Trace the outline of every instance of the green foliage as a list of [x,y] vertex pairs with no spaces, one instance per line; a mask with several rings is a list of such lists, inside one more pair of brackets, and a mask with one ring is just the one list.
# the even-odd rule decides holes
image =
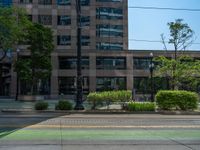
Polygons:
[[155,111],[155,103],[149,102],[129,102],[128,105],[128,110],[131,111]]
[[[169,28],[170,36],[167,44],[171,44],[174,48],[174,56],[170,59],[164,57],[160,57],[157,59],[160,65],[159,66],[158,65],[156,71],[158,75],[159,73],[161,77],[165,77],[169,79],[170,81],[171,89],[186,89],[184,88],[180,88],[182,83],[189,83],[196,84],[196,80],[197,79],[193,78],[200,75],[199,67],[200,65],[200,61],[195,61],[191,59],[193,58],[186,56],[180,56],[180,54],[183,55],[186,48],[190,46],[193,42],[194,31],[191,29],[187,23],[183,23],[183,19],[177,19],[173,22],[170,22],[167,24]],[[161,34],[162,41],[164,46],[165,50],[167,50],[167,46],[165,42],[165,38],[163,34]],[[191,87],[191,84],[185,84],[186,86]],[[196,71],[195,68],[199,68]],[[177,51],[181,51],[181,53],[179,52]]]
[[[193,58],[189,56],[183,55],[177,58],[177,60],[168,58],[167,58],[163,56],[158,57],[153,60],[157,63],[155,70],[155,76],[164,77],[166,77],[170,82],[170,86],[172,90],[174,86],[177,89],[191,90],[195,90],[195,89],[200,82],[197,76],[200,76],[200,61]],[[174,66],[176,66],[176,69],[174,69]]]
[[24,41],[27,34],[27,30],[32,24],[32,22],[28,20],[28,18],[25,10],[21,8],[9,7],[0,7],[0,50],[4,52],[3,58],[2,56],[0,59],[1,60],[3,60],[8,50],[16,49],[16,46],[22,41]]
[[93,104],[92,110],[93,109],[94,109],[100,104],[104,102],[108,103],[115,102],[122,102],[122,103],[130,101],[132,97],[132,92],[130,91],[106,91],[104,92],[96,92],[90,93],[87,97],[87,101]]
[[35,110],[44,110],[48,109],[48,103],[43,101],[39,102],[38,101],[35,105]]
[[165,90],[167,91],[159,91],[156,95],[156,103],[159,109],[164,110],[193,110],[197,108],[198,106],[198,104],[199,98],[197,93],[186,91],[177,91],[179,90],[173,91],[168,90],[170,91]]
[[170,38],[168,43],[173,45],[175,49],[175,51],[179,49],[181,50],[185,50],[192,42],[192,38],[194,34],[194,33],[191,28],[190,28],[188,24],[184,23],[183,24],[183,19],[176,19],[175,22],[170,22],[168,23],[170,34]]
[[56,104],[55,109],[58,110],[72,110],[72,103],[71,103],[68,101],[61,100],[57,103],[59,104]]
[[50,28],[44,26],[36,23],[33,24],[33,25],[28,28],[28,30],[27,41],[29,45],[28,49],[30,50],[30,57],[24,58],[18,58],[18,59],[15,65],[15,69],[19,75],[19,79],[22,81],[26,81],[27,85],[31,85],[31,89],[30,93],[33,95],[38,94],[38,90],[39,82],[44,79],[48,80],[51,74],[51,68],[52,70],[51,61],[51,52],[52,52],[54,48],[53,43],[53,33]]

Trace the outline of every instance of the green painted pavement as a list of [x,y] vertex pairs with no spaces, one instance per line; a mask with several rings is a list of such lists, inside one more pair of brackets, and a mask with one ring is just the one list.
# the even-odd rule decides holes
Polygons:
[[98,129],[94,130],[88,129],[52,129],[53,130],[47,129],[20,129],[22,130],[12,131],[2,131],[0,134],[0,140],[17,140],[21,141],[26,140],[24,141],[37,140],[60,140],[62,134],[62,139],[65,140],[163,140],[167,139],[188,140],[200,140],[200,131],[198,130],[155,130],[129,129],[124,130],[120,129],[119,130],[113,129],[106,129],[108,130]]

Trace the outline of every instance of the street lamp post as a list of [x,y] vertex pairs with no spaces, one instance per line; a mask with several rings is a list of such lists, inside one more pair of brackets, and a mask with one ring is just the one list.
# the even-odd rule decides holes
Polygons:
[[[16,95],[15,100],[17,101],[18,100],[19,90],[19,81],[18,70],[16,73]],[[17,52],[16,61],[20,58],[19,57],[20,49],[18,48],[17,47],[16,54]]]
[[150,53],[150,61],[149,68],[150,72],[151,84],[151,101],[154,102],[154,87],[153,74],[154,65],[153,60],[153,53]]
[[82,83],[83,85],[82,74],[82,67],[81,62],[82,64],[81,55],[82,55],[81,52],[81,45],[82,47],[81,40],[81,5],[80,0],[76,0],[76,4],[77,20],[77,82],[76,80],[77,84],[76,83],[77,87],[77,91],[76,100],[76,104],[74,109],[77,110],[84,110],[83,103],[83,87]]

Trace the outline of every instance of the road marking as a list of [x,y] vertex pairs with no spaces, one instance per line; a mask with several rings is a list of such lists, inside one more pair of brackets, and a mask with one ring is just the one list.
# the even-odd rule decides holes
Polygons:
[[166,129],[174,128],[179,129],[179,128],[186,129],[200,129],[200,125],[187,125],[189,126],[183,125],[166,126],[159,125],[153,126],[131,126],[133,125],[127,126],[117,126],[113,125],[113,126],[108,125],[110,126],[105,125],[99,126],[101,125],[60,125],[62,126],[58,125],[42,125],[39,124],[35,125],[28,126],[8,125],[0,125],[0,128],[18,128],[35,129],[45,129],[52,128],[56,129],[57,127],[59,130],[60,126],[62,128],[82,128],[86,129],[95,128],[105,128],[103,129],[110,128],[125,128],[129,129],[130,128],[141,129],[146,128],[155,129],[159,128]]

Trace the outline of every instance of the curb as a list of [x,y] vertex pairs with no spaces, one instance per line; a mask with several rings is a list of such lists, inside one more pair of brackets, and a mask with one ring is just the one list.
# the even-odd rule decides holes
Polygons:
[[116,110],[110,110],[104,111],[98,110],[94,111],[80,110],[76,111],[78,110],[65,111],[55,110],[37,110],[39,111],[34,110],[30,110],[16,109],[2,109],[1,112],[4,113],[39,113],[37,114],[42,113],[40,114],[45,113],[43,114],[48,113],[53,113],[57,114],[55,113],[64,114],[159,114],[156,112],[132,112],[128,111]]
[[151,114],[168,115],[200,115],[200,112],[196,112],[178,111],[169,112],[171,111],[159,111],[155,112],[151,111],[137,112],[139,111],[134,112],[118,110],[106,110],[102,111],[100,110],[92,111],[82,110],[78,111],[73,110],[69,111],[51,110],[42,110],[38,111],[34,110],[30,110],[26,109],[27,110],[21,109],[2,109],[1,112],[6,113],[23,113],[40,114],[52,113],[55,114],[64,114],[68,115],[73,114],[149,114],[147,115]]
[[159,111],[160,114],[165,115],[200,115],[200,112],[194,111]]

